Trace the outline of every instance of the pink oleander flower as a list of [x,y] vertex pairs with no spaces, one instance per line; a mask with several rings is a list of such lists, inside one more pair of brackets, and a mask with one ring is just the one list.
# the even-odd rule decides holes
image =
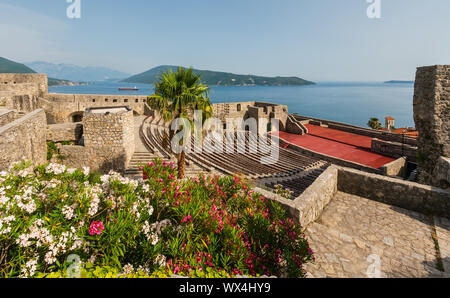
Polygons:
[[188,217],[184,217],[182,222],[185,223],[189,222],[187,221],[192,221],[192,219],[191,215],[186,216]]
[[93,221],[90,226],[89,233],[91,235],[100,235],[105,228],[104,227],[102,222],[94,221]]

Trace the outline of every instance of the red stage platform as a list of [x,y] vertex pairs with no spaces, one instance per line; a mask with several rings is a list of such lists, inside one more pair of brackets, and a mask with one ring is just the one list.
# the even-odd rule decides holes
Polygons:
[[364,136],[313,125],[306,125],[309,131],[309,134],[303,136],[281,132],[274,134],[280,136],[280,138],[286,141],[316,152],[328,155],[374,168],[379,168],[386,164],[396,160],[370,151],[371,145],[371,138]]

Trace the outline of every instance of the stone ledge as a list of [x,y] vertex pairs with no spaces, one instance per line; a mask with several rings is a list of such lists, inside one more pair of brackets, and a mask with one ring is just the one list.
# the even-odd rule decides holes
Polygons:
[[347,193],[363,197],[372,200],[423,213],[431,213],[435,215],[450,218],[450,191],[426,185],[368,173],[348,168],[338,167],[338,190]]
[[450,186],[450,158],[441,156],[438,160],[438,161],[435,168],[433,178],[433,184],[438,185],[445,188],[449,188]]
[[336,167],[331,166],[321,174],[300,196],[293,200],[290,200],[283,197],[272,192],[264,190],[260,188],[255,188],[254,190],[269,199],[279,202],[284,208],[287,211],[288,215],[305,227],[317,220],[320,216],[325,207],[331,200],[337,192],[337,183],[338,171]]
[[401,157],[387,164],[380,168],[386,176],[392,176],[403,177],[405,174],[405,170],[407,163],[407,158],[403,157]]

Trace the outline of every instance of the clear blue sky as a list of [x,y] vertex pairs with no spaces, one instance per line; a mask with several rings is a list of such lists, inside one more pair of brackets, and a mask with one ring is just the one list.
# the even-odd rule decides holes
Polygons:
[[414,78],[416,66],[450,63],[450,35],[447,31],[450,26],[450,0],[382,0],[381,19],[369,19],[366,14],[368,3],[364,0],[130,0],[81,0],[81,20],[71,20],[66,17],[67,0],[0,0],[0,56],[21,62],[26,62],[39,60],[57,63],[69,63],[85,66],[104,66],[134,74],[162,64],[170,64],[247,74],[297,76],[316,81],[381,81],[393,79],[405,80]]

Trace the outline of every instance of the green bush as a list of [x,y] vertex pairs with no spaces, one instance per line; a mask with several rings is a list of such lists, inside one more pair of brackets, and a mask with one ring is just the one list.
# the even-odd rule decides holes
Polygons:
[[300,277],[304,275],[303,265],[312,259],[312,253],[299,225],[288,219],[281,206],[250,190],[247,184],[237,177],[224,177],[202,176],[186,180],[178,180],[174,165],[157,160],[141,168],[149,179],[136,181],[125,178],[114,172],[101,176],[86,169],[69,169],[62,165],[52,164],[32,168],[29,163],[17,163],[7,172],[0,172],[0,277],[65,277],[72,263],[68,261],[69,254],[78,256],[83,267],[83,277],[163,277],[174,274],[195,277],[222,277],[240,274],[256,276],[261,275],[274,275],[286,277]]

